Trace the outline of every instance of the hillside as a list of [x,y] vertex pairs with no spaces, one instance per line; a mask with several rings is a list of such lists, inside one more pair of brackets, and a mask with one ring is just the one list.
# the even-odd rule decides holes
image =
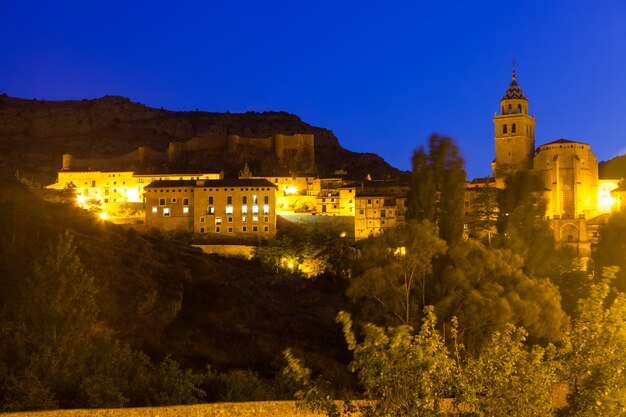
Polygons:
[[12,304],[24,290],[23,278],[32,273],[33,264],[44,256],[50,244],[68,229],[73,235],[78,254],[86,272],[94,277],[97,288],[97,302],[102,327],[112,330],[115,337],[159,360],[169,353],[184,366],[202,369],[208,365],[217,370],[253,369],[263,373],[271,372],[271,365],[285,348],[292,347],[306,351],[330,365],[348,360],[340,329],[334,322],[337,311],[345,306],[342,284],[324,280],[308,281],[273,275],[254,262],[206,255],[195,249],[163,239],[159,234],[146,236],[100,220],[87,212],[62,203],[54,204],[43,201],[23,186],[10,179],[0,177],[0,262],[0,338],[12,333]]
[[[200,111],[180,112],[151,108],[122,97],[108,96],[91,100],[69,101],[47,101],[19,99],[1,95],[0,100],[0,172],[13,173],[17,169],[42,182],[51,182],[60,168],[62,154],[68,153],[80,158],[108,158],[117,157],[145,146],[159,152],[166,151],[169,142],[183,142],[195,137],[217,143],[225,140],[228,135],[238,135],[246,137],[266,137],[276,134],[314,134],[315,167],[305,167],[323,174],[341,169],[356,174],[371,173],[376,176],[395,175],[398,171],[377,155],[369,153],[355,153],[343,148],[330,130],[309,125],[296,116],[285,112],[216,113]],[[288,172],[292,167],[268,161],[265,154],[226,157],[220,149],[199,154],[184,168],[214,171],[224,169],[228,175],[235,175],[247,162],[254,171]],[[168,167],[157,166],[153,169],[163,169]]]
[[603,161],[599,163],[598,167],[599,173],[599,178],[615,179],[626,178],[626,155],[622,155],[613,158],[607,161]]

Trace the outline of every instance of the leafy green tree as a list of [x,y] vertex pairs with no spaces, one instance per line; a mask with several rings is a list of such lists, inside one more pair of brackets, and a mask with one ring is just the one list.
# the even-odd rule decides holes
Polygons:
[[463,212],[465,185],[465,179],[464,162],[457,147],[451,138],[432,135],[429,139],[429,147],[428,154],[422,146],[414,152],[412,159],[412,167],[407,218],[422,220],[427,220],[438,226],[440,237],[449,243],[454,243],[461,239],[463,232]]
[[598,244],[593,254],[593,258],[597,275],[601,276],[603,267],[616,266],[620,268],[616,273],[616,278],[612,283],[621,291],[626,291],[626,212],[619,212],[611,215],[605,228],[602,230]]
[[427,292],[432,274],[433,260],[444,253],[446,249],[446,243],[437,236],[437,229],[426,220],[420,222],[412,221],[405,226],[390,230],[382,235],[368,239],[362,245],[359,265],[353,274],[347,294],[360,309],[364,319],[388,325],[407,324],[418,324],[419,312],[427,305]]
[[245,163],[245,164],[241,171],[239,171],[239,178],[250,178],[252,177],[252,173],[247,163]]
[[346,279],[350,271],[350,266],[352,255],[349,242],[341,236],[341,232],[335,225],[326,223],[319,224],[295,224],[280,230],[276,237],[257,247],[255,254],[256,258],[270,270],[278,273],[284,271],[309,277],[314,277],[326,273]]
[[511,249],[524,258],[524,269],[527,274],[534,276],[558,277],[561,273],[572,271],[573,258],[568,250],[559,251],[551,228],[545,216],[547,202],[543,193],[544,188],[536,175],[522,171],[506,177],[506,188],[499,193],[499,214],[498,229],[500,236],[497,246]]
[[589,297],[579,300],[577,316],[573,321],[571,334],[563,356],[565,379],[569,386],[568,405],[563,411],[561,415],[574,417],[609,416],[624,415],[626,408],[626,294],[620,292],[610,297],[610,285],[617,273],[616,267],[604,268],[601,281],[591,286]]
[[486,241],[490,244],[493,237],[497,234],[498,212],[498,189],[491,187],[479,187],[474,189],[475,196],[470,202],[471,212],[465,219],[471,237],[481,240]]
[[556,341],[563,336],[562,330],[568,327],[568,317],[561,308],[558,288],[547,279],[531,277],[523,271],[523,258],[506,249],[488,248],[477,240],[467,240],[459,243],[448,250],[446,257],[440,259],[435,266],[438,279],[434,281],[430,299],[436,306],[438,315],[447,323],[454,317],[458,318],[462,339],[470,352],[477,353],[494,332],[503,332],[507,323],[524,326],[534,338]]
[[476,416],[504,417],[513,416],[525,417],[552,416],[552,407],[551,388],[556,379],[558,365],[555,358],[556,350],[551,344],[546,349],[536,345],[529,348],[525,343],[527,334],[524,329],[507,324],[502,332],[495,332],[477,357],[469,356],[458,380],[458,389],[460,394],[456,399],[457,404],[470,408]]
[[437,321],[433,307],[425,308],[424,315],[419,331],[415,335],[412,327],[404,325],[386,329],[367,323],[363,329],[363,340],[359,342],[353,330],[351,317],[343,312],[338,315],[338,320],[343,326],[344,335],[349,349],[355,354],[349,370],[355,372],[364,390],[364,398],[376,400],[365,413],[371,416],[432,416],[441,415],[439,401],[450,393],[450,388],[456,366],[449,354],[443,339],[437,330]]

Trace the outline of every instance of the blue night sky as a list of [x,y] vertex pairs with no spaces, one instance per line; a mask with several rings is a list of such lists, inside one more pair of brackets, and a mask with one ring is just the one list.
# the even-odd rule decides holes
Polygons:
[[536,115],[536,144],[563,138],[589,143],[600,161],[626,152],[626,3],[622,0],[590,1],[442,2],[401,1],[382,2],[326,0],[304,1],[63,1],[0,0],[0,92],[11,96],[52,100],[94,98],[109,94],[124,96],[146,105],[174,110],[245,111],[283,110],[299,115],[305,122],[333,130],[342,145],[352,151],[375,152],[400,169],[410,169],[410,154],[434,132],[454,137],[465,157],[469,178],[488,175],[493,154],[493,114],[510,81],[512,56],[517,60],[518,81],[530,102],[530,112]]

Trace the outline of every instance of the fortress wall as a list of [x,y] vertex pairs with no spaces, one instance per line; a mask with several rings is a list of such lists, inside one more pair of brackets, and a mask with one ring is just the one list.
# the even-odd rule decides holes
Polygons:
[[114,169],[127,168],[138,163],[151,162],[173,162],[180,158],[183,153],[205,150],[219,150],[225,147],[229,153],[236,153],[239,147],[248,147],[265,150],[272,150],[279,159],[283,158],[285,150],[295,150],[298,156],[307,154],[312,162],[314,162],[314,134],[301,134],[287,135],[277,134],[270,137],[260,138],[243,137],[236,135],[229,135],[226,141],[212,140],[195,137],[185,142],[170,142],[166,152],[155,151],[148,147],[139,147],[135,150],[119,157],[112,158],[78,159],[69,154],[63,155],[63,170],[90,169]]

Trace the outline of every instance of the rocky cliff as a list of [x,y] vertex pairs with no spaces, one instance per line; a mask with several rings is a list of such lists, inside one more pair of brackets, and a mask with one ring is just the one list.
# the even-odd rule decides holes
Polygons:
[[[122,97],[108,96],[93,100],[59,101],[25,100],[1,95],[0,100],[0,171],[12,173],[18,170],[43,182],[50,182],[61,167],[61,154],[69,153],[79,158],[97,159],[118,157],[142,146],[161,152],[167,149],[169,142],[184,142],[196,137],[217,143],[215,149],[188,158],[187,169],[206,170],[225,170],[227,174],[235,175],[245,162],[259,174],[279,174],[297,171],[315,171],[321,175],[342,169],[354,174],[370,173],[376,176],[396,175],[397,171],[377,155],[368,153],[355,153],[342,148],[332,131],[309,125],[296,116],[285,112],[212,113],[199,111],[179,112],[151,108]],[[229,135],[238,135],[246,137],[267,137],[276,134],[292,135],[298,133],[315,135],[315,166],[305,166],[296,160],[278,162],[262,152],[227,157],[219,144],[224,143]],[[178,167],[158,166],[151,169],[173,169]]]

